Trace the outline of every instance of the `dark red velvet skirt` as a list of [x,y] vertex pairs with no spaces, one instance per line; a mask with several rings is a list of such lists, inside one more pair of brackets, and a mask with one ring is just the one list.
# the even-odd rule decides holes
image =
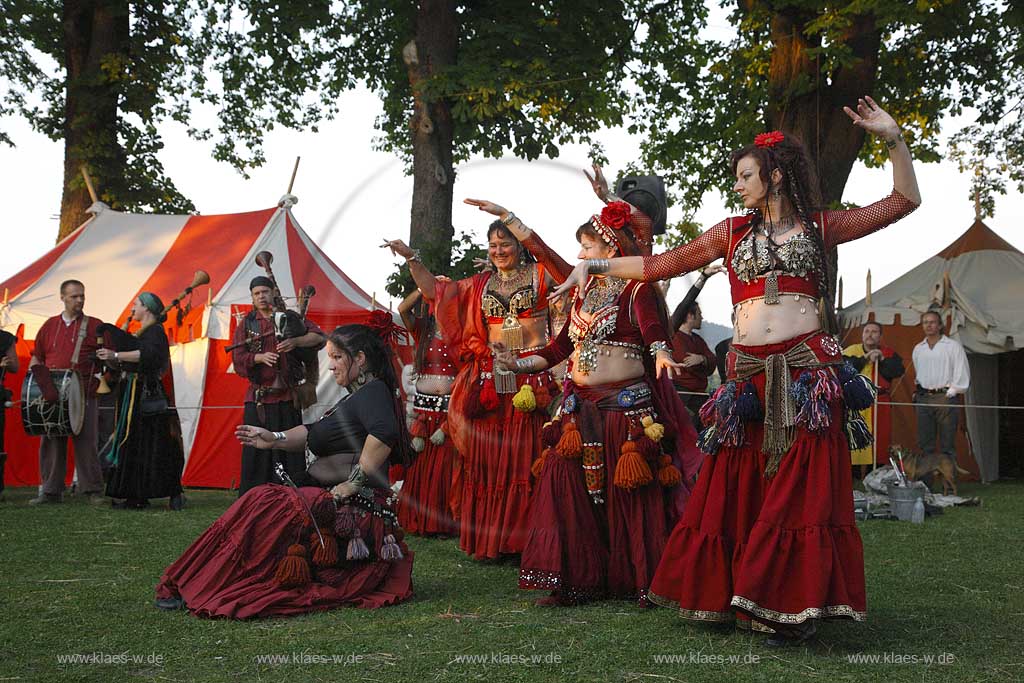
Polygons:
[[[268,484],[255,487],[242,496],[173,563],[166,569],[156,589],[156,598],[181,598],[195,616],[241,619],[292,615],[349,606],[371,609],[401,602],[412,596],[413,555],[403,543],[399,543],[403,558],[396,561],[380,560],[378,552],[382,541],[392,530],[381,517],[371,514],[352,516],[370,550],[370,558],[362,561],[345,561],[346,540],[338,539],[340,560],[333,567],[313,569],[312,583],[296,588],[283,589],[273,580],[279,564],[292,544],[303,543],[310,548],[315,538],[309,516],[298,495],[302,497],[318,517],[323,534],[333,534],[334,506],[328,491],[311,487],[294,490],[284,486]],[[377,496],[378,503],[386,500],[382,494]]]
[[[542,407],[528,413],[514,410],[511,394],[499,394],[499,407],[471,421],[468,452],[461,454],[463,462],[460,519],[460,549],[476,559],[492,559],[504,554],[522,553],[526,542],[531,484],[531,463],[540,448],[540,430],[549,415]],[[517,375],[518,387],[529,382],[535,389],[542,383],[548,387],[551,383],[548,373]]]
[[[443,535],[454,536],[458,534],[459,525],[454,516],[453,506],[456,498],[453,494],[453,487],[458,483],[455,476],[456,467],[461,466],[452,441],[447,436],[441,445],[434,445],[428,436],[425,440],[424,450],[416,455],[413,463],[407,469],[399,497],[398,515],[402,528],[408,533],[420,535]],[[433,433],[445,422],[447,413],[417,409],[415,414],[425,420],[428,435]]]
[[[612,482],[622,445],[628,438],[630,423],[625,413],[615,410],[601,410],[606,479],[603,504],[594,505],[587,491],[580,460],[568,460],[557,454],[548,455],[537,484],[530,516],[530,536],[521,561],[520,587],[528,589],[550,589],[569,599],[601,595],[624,598],[645,597],[664,549],[668,534],[672,489],[665,489],[657,481],[657,462],[649,463],[656,477],[653,482],[632,490],[616,487]],[[616,395],[626,383],[612,387],[573,387],[580,400],[596,402]]]
[[[798,624],[810,618],[844,617],[862,621],[867,617],[862,543],[854,521],[849,449],[843,430],[843,407],[841,397],[831,404],[831,426],[812,432],[797,426],[793,444],[781,460],[777,473],[768,480],[764,474],[768,458],[761,450],[763,429],[761,421],[746,423],[742,446],[724,446],[706,461],[683,517],[674,529],[651,586],[650,600],[662,605],[676,607],[685,618],[710,621],[732,621],[738,616],[772,624]],[[740,346],[746,353],[762,357],[787,350],[804,337],[780,344],[756,347]],[[765,377],[763,373],[751,378],[763,404]],[[794,380],[802,369],[791,368]]]

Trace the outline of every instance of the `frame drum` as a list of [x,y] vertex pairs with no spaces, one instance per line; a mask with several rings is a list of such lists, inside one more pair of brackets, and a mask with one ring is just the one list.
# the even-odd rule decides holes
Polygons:
[[43,399],[42,391],[31,372],[27,374],[23,382],[21,400],[23,425],[26,433],[32,436],[63,437],[78,435],[84,423],[85,407],[84,390],[77,372],[70,370],[51,369],[50,374],[59,395],[59,400],[53,404]]

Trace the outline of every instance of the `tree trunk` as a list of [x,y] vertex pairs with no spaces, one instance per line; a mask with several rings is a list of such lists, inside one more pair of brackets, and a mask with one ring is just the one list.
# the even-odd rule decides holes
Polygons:
[[[769,104],[767,111],[769,128],[785,130],[801,139],[809,154],[820,185],[822,203],[824,207],[841,201],[847,180],[864,141],[865,131],[852,124],[842,107],[855,108],[858,97],[872,93],[877,80],[881,34],[872,15],[861,15],[855,18],[843,38],[857,61],[834,72],[830,83],[822,76],[818,62],[806,53],[819,45],[809,42],[804,30],[806,25],[815,15],[780,11],[773,16],[771,30],[774,45],[769,72]],[[829,293],[834,302],[836,285],[837,251],[833,248],[829,254]]]
[[414,95],[414,113],[410,122],[412,137],[414,182],[411,213],[410,246],[421,250],[424,264],[434,273],[446,273],[450,267],[454,231],[452,221],[453,186],[455,178],[453,163],[453,144],[454,126],[447,100],[424,94],[421,86],[430,78],[455,62],[458,39],[458,23],[454,0],[420,0],[416,19],[416,37],[403,51]]
[[102,198],[115,206],[116,187],[122,185],[126,158],[117,137],[118,121],[119,79],[123,77],[129,49],[129,2],[125,0],[65,0],[64,4],[63,25],[66,77],[64,125],[65,153],[63,187],[58,242],[73,231],[86,219],[86,210],[92,203],[80,172],[82,165],[86,166]]

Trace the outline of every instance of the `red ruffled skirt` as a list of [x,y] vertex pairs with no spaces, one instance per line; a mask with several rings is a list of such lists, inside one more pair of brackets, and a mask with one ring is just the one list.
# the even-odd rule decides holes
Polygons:
[[[542,406],[528,413],[513,409],[512,394],[499,394],[497,408],[468,422],[464,441],[468,446],[462,456],[462,495],[460,507],[460,549],[476,559],[492,559],[504,554],[522,553],[526,543],[531,486],[531,463],[540,446],[540,429],[549,416]],[[542,385],[549,395],[552,382],[549,373],[516,375],[517,387],[529,383],[535,390]]]
[[[269,483],[254,488],[245,493],[166,570],[156,588],[156,599],[181,598],[195,616],[241,619],[293,615],[348,606],[370,609],[394,604],[411,598],[413,555],[398,537],[401,559],[389,560],[380,559],[380,547],[397,530],[379,515],[345,506],[336,512],[329,492],[312,486],[297,490]],[[332,566],[312,569],[312,582],[296,588],[281,588],[274,578],[291,545],[303,543],[308,550],[318,543],[306,506],[312,510],[325,537],[334,535],[337,528],[345,536],[337,538],[339,560]],[[356,527],[370,554],[366,560],[345,560],[348,538],[355,536]],[[382,509],[389,505],[388,491],[375,492],[375,503]]]
[[445,433],[443,443],[436,445],[431,441],[431,436],[445,425],[447,413],[429,410],[416,409],[417,422],[422,421],[425,446],[423,451],[417,454],[411,466],[407,468],[403,485],[399,495],[398,516],[402,528],[408,533],[420,535],[441,535],[454,536],[458,534],[459,525],[455,516],[457,499],[454,489],[456,485],[461,485],[456,476],[456,469],[461,466],[458,455],[450,438]]
[[[751,421],[742,426],[741,446],[725,445],[705,463],[683,517],[674,529],[651,586],[650,599],[659,604],[678,608],[682,616],[695,620],[718,621],[751,618],[767,624],[793,625],[812,618],[844,617],[862,621],[867,617],[862,543],[854,521],[849,449],[844,429],[842,396],[829,401],[830,425],[811,432],[797,425],[792,445],[783,456],[773,477],[764,476],[769,457],[761,451],[763,422]],[[744,352],[761,358],[784,352],[805,338],[764,346],[736,346]],[[763,405],[765,376],[762,372],[750,378]],[[790,368],[794,381],[805,369]]]

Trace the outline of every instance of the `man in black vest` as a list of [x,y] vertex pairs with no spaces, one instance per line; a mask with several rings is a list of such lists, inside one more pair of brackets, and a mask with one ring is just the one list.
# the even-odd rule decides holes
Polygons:
[[[306,333],[297,337],[278,340],[275,333],[274,320],[274,284],[267,276],[257,276],[249,283],[254,308],[236,328],[232,344],[243,344],[232,352],[235,372],[249,381],[244,403],[244,424],[261,426],[272,431],[282,432],[302,423],[302,413],[294,403],[293,388],[303,375],[299,362],[291,352],[298,348],[318,350],[326,344],[326,337],[316,325],[306,320]],[[291,453],[280,450],[262,450],[247,446],[242,449],[239,495],[258,485],[276,481],[273,469],[275,463],[282,463],[292,480],[301,483],[305,478],[305,457],[303,453]]]

